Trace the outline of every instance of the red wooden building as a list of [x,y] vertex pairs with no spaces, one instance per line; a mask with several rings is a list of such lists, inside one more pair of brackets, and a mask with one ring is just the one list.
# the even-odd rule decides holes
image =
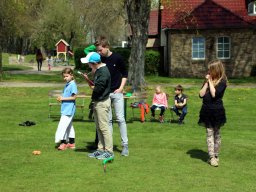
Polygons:
[[55,57],[59,58],[60,54],[63,54],[65,58],[65,62],[67,59],[67,54],[69,50],[70,45],[64,40],[62,39],[58,41],[59,42],[55,44],[56,48],[57,56]]

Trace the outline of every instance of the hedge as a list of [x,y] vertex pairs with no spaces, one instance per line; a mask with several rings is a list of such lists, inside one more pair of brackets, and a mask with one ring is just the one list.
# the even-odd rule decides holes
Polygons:
[[[151,74],[157,75],[159,71],[160,61],[160,54],[158,51],[150,50],[146,50],[145,55],[145,75],[153,75]],[[84,48],[77,48],[74,53],[75,64],[75,68],[78,70],[89,70],[89,69],[88,65],[85,65],[81,63],[80,58],[85,57]],[[114,52],[118,53],[123,57],[124,61],[127,65],[126,66],[128,70],[128,61],[130,54],[130,48],[112,48],[111,50]]]

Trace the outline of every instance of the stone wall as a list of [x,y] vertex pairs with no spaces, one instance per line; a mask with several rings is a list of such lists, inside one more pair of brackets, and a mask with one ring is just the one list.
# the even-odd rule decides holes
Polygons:
[[[169,69],[169,76],[174,77],[203,77],[208,70],[207,65],[209,61],[217,59],[216,54],[216,38],[222,36],[227,36],[231,38],[231,58],[229,59],[222,60],[225,66],[226,72],[228,77],[246,77],[250,76],[253,65],[256,65],[256,31],[249,29],[231,29],[227,30],[183,30],[185,31],[177,30],[171,30],[168,35],[168,45],[169,59],[168,63]],[[205,60],[192,60],[192,37],[205,37],[205,47],[206,51]]]

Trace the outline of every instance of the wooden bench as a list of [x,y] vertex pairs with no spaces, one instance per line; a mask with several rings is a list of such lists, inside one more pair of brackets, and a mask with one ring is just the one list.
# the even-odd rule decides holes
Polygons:
[[[52,108],[53,107],[55,106],[60,107],[62,103],[57,101],[57,97],[61,95],[62,94],[62,90],[50,90],[48,93],[49,102],[48,103],[49,109],[49,113],[48,117],[51,118]],[[76,108],[80,108],[81,110],[82,116],[82,120],[84,117],[84,112],[85,104],[84,102],[85,98],[89,98],[92,96],[87,95],[83,92],[79,93],[78,94],[76,97]]]

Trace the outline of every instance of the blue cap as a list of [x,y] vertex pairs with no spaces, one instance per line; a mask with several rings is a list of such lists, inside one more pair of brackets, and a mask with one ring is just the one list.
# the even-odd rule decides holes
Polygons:
[[94,64],[99,63],[101,62],[101,60],[100,55],[98,53],[94,52],[90,52],[86,57],[80,59],[82,63],[96,63]]

